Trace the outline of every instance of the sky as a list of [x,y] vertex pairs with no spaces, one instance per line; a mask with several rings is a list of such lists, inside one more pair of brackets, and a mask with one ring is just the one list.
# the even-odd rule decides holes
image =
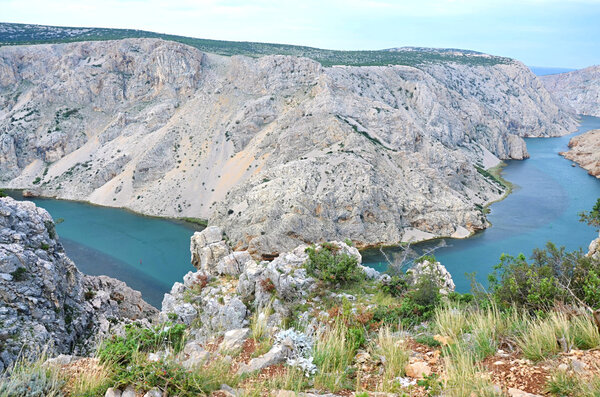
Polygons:
[[530,66],[580,68],[600,63],[600,0],[369,0],[124,0],[0,0],[0,21],[65,26],[128,28],[212,39],[284,43],[343,50],[364,49],[378,49],[407,46],[437,47],[469,49],[517,59]]

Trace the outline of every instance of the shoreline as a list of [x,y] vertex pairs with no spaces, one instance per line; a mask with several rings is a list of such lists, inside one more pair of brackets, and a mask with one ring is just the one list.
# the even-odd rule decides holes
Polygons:
[[[32,201],[28,199],[52,200],[56,200],[82,204],[88,205],[100,208],[104,208],[122,210],[134,215],[154,219],[158,219],[170,221],[179,224],[187,226],[191,229],[198,231],[204,230],[208,225],[208,221],[202,218],[184,217],[171,217],[145,214],[140,212],[138,212],[126,207],[100,205],[89,201],[72,199],[59,198],[50,196],[38,195],[27,197],[23,196],[23,192],[29,190],[24,188],[19,189],[13,188],[4,188],[0,187],[0,189],[8,196],[19,200]],[[16,193],[20,195],[17,199],[12,195]]]

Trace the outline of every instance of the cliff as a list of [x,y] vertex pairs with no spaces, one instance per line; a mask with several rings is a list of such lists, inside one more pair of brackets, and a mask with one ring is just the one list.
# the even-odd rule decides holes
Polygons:
[[587,68],[571,72],[542,76],[540,78],[548,91],[551,92],[559,103],[572,109],[579,114],[600,117],[600,66],[592,66]]
[[127,320],[140,320],[152,318],[158,311],[142,300],[140,293],[129,288],[122,282],[105,276],[95,277],[83,275],[66,255],[54,230],[54,222],[48,213],[30,202],[22,202],[0,197],[0,372],[11,364],[22,353],[39,353],[46,348],[49,353],[82,353],[92,351],[94,347],[93,341],[96,337],[109,334],[114,325]]
[[306,58],[272,55],[259,58],[215,56],[178,43],[152,39],[131,39],[116,41],[6,47],[0,48],[0,185],[7,187],[32,189],[38,194],[128,208],[149,215],[202,217],[223,228],[237,248],[249,248],[253,254],[275,254],[304,242],[350,238],[362,246],[452,235],[460,238],[488,225],[480,208],[503,195],[505,188],[483,170],[503,160],[529,157],[522,137],[563,135],[576,127],[572,117],[557,106],[537,78],[519,62],[424,62],[415,66],[325,66]]
[[600,178],[600,130],[592,130],[572,138],[569,142],[570,151],[559,153],[566,158],[575,162],[588,171],[590,175]]

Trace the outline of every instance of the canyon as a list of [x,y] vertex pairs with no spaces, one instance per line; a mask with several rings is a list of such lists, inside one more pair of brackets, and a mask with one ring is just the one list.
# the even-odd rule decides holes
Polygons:
[[574,115],[555,102],[536,76],[518,61],[481,54],[455,54],[462,62],[425,61],[415,66],[323,66],[310,58],[270,55],[257,58],[209,54],[183,44],[156,39],[127,39],[115,41],[0,47],[0,187],[27,189],[38,195],[126,208],[147,215],[202,218],[222,228],[235,247],[267,258],[302,243],[349,238],[361,247],[427,239],[439,236],[465,237],[488,226],[483,207],[505,195],[506,187],[488,171],[503,159],[523,159],[529,157],[523,137],[561,136],[576,129]]

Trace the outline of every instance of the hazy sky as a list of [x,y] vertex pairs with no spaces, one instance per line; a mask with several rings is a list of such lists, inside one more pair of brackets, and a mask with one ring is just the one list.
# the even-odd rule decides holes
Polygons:
[[379,0],[223,0],[174,0],[170,1],[150,0],[0,0],[0,21],[69,26],[82,26],[132,28],[197,37],[215,39],[288,43],[335,49],[376,49],[405,46],[447,47],[470,49],[516,58],[531,66],[547,66],[579,68],[600,63],[600,0],[427,0],[405,1]]

